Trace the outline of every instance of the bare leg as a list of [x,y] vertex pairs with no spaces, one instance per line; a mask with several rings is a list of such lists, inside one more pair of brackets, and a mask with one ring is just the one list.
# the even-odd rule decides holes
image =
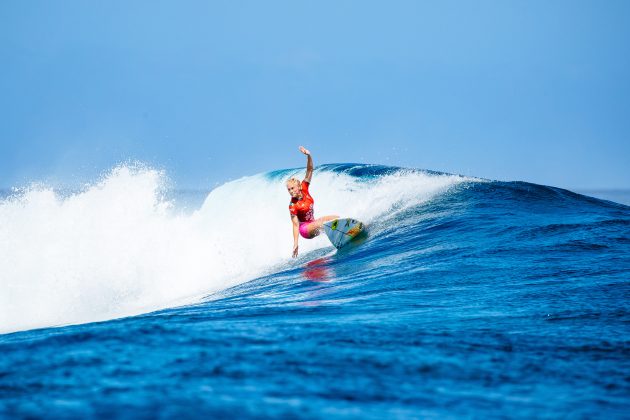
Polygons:
[[331,216],[326,216],[319,218],[312,222],[308,225],[308,232],[310,237],[312,238],[316,236],[320,233],[320,230],[325,222],[326,222],[340,218],[336,215],[329,215]]

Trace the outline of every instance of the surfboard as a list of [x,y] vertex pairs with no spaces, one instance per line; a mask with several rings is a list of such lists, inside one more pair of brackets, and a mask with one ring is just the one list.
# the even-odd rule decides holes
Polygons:
[[336,248],[340,248],[346,245],[352,241],[365,231],[365,225],[361,222],[357,220],[349,218],[340,218],[324,223],[323,226],[325,232],[330,241]]

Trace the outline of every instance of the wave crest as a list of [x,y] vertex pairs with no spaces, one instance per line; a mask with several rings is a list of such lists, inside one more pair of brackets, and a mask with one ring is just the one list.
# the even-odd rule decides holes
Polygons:
[[[181,211],[174,200],[166,198],[167,182],[164,173],[145,167],[121,166],[114,169],[99,182],[75,193],[62,194],[50,188],[35,186],[0,201],[0,271],[0,332],[104,320],[141,313],[196,301],[209,293],[249,280],[291,264],[292,235],[287,206],[289,199],[283,183],[295,170],[277,171],[243,178],[224,184],[208,194],[202,206],[191,213]],[[317,168],[311,190],[316,202],[316,217],[334,213],[358,218],[368,223],[388,217],[400,210],[425,201],[467,179],[457,176],[361,165],[345,164]],[[331,246],[323,236],[310,241],[300,240],[301,254]]]

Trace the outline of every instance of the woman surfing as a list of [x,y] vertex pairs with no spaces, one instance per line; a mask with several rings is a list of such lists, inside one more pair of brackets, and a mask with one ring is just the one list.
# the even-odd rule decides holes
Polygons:
[[293,255],[294,259],[298,254],[298,241],[299,235],[307,239],[313,238],[319,234],[324,223],[339,218],[337,215],[326,216],[316,219],[314,217],[314,201],[309,192],[309,188],[313,171],[313,161],[310,152],[301,145],[298,150],[307,156],[307,165],[305,178],[301,182],[296,178],[289,179],[286,184],[288,192],[292,196],[289,206],[290,215],[293,226],[293,236],[294,240]]

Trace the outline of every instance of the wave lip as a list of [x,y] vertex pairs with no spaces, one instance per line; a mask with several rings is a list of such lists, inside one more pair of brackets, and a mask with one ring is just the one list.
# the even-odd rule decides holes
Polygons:
[[[0,332],[107,320],[198,301],[202,296],[255,278],[291,264],[292,234],[287,208],[289,200],[283,183],[297,170],[282,170],[246,177],[224,184],[209,193],[200,208],[188,213],[179,210],[177,201],[167,199],[167,180],[162,172],[147,168],[121,166],[115,168],[100,181],[78,192],[62,194],[50,188],[35,186],[0,200],[0,272],[3,278],[0,284]],[[393,217],[400,211],[429,199],[470,178],[374,165],[337,164],[317,168],[311,190],[316,200],[316,215],[337,213],[358,218],[368,223]],[[300,243],[301,254],[331,246],[324,237]]]

